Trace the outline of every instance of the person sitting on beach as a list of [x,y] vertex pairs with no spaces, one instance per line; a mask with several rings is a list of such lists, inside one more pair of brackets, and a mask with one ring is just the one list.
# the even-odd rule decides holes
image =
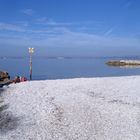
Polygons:
[[15,83],[19,83],[20,81],[20,77],[18,76],[17,75],[13,81]]
[[24,82],[28,80],[24,77],[20,77],[20,82]]

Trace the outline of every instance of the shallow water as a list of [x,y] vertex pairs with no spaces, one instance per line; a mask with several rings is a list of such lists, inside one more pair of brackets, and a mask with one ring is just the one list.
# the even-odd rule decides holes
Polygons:
[[[37,58],[33,58],[33,78],[34,80],[51,79],[60,79],[69,78],[88,77],[100,77],[119,76],[139,75],[140,75],[140,69],[139,67],[131,68],[123,67],[125,68],[115,67],[111,67],[105,64],[108,60],[121,59],[119,58],[39,58],[35,57]],[[0,70],[5,70],[9,72],[11,76],[11,78],[13,78],[17,75],[21,75],[27,77],[29,80],[29,59],[27,58],[8,58],[4,59],[0,59]]]

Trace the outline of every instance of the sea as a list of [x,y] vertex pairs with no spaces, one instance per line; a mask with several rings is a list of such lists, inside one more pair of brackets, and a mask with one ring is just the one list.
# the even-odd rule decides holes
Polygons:
[[[110,57],[64,57],[60,56],[50,57],[41,57],[37,56],[32,58],[32,76],[33,80],[49,80],[54,79],[79,78],[100,77],[108,77],[125,76],[140,75],[140,67],[119,67],[109,66],[105,63],[111,60],[129,60],[131,59],[140,60],[140,56],[136,56]],[[7,71],[10,75],[11,79],[18,75],[21,76],[25,76],[28,80],[29,78],[29,57],[0,57],[0,70]]]

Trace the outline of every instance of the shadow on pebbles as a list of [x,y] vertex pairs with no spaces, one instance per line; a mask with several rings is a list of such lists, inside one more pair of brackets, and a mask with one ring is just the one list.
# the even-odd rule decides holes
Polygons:
[[9,108],[9,105],[4,103],[4,101],[2,97],[2,94],[4,90],[2,89],[0,89],[0,133],[7,133],[9,131],[16,129],[19,123],[19,118],[15,117],[12,113],[12,112],[6,110]]

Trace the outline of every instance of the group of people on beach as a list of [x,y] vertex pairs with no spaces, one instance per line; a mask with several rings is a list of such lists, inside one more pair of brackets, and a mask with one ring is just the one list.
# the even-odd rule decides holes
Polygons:
[[13,83],[18,83],[27,81],[27,78],[19,76],[17,76],[10,82]]
[[9,84],[16,83],[14,84],[27,81],[27,78],[19,76],[17,76],[12,80],[10,80],[10,76],[7,80],[6,78],[5,80],[0,82],[0,88],[2,88],[4,86],[8,86]]
[[0,88],[1,88],[6,85],[6,86],[10,84],[15,83],[15,84],[18,83],[28,81],[26,80],[28,79],[23,76],[17,76],[13,79],[11,79],[9,73],[5,71],[0,71]]

